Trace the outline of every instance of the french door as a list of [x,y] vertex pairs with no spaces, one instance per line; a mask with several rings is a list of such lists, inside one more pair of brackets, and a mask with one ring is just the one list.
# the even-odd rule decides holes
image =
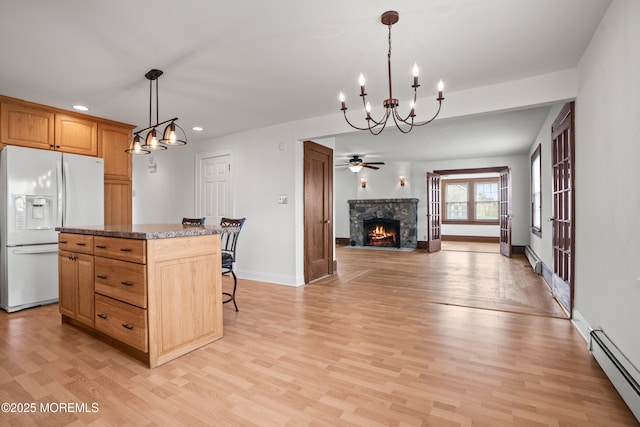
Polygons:
[[574,213],[574,161],[575,153],[574,116],[574,102],[566,103],[552,126],[553,207],[553,217],[549,219],[552,223],[553,269],[552,289],[560,301],[570,313],[572,313],[574,277],[574,242],[575,238]]
[[428,172],[427,175],[427,228],[428,234],[427,238],[428,242],[428,252],[435,252],[441,250],[441,177],[439,174]]
[[500,253],[507,257],[511,257],[512,251],[512,240],[511,238],[512,220],[510,198],[511,198],[510,181],[510,172],[509,167],[500,171],[499,180],[499,189],[500,193],[499,204],[499,223],[500,233],[499,237],[500,245]]

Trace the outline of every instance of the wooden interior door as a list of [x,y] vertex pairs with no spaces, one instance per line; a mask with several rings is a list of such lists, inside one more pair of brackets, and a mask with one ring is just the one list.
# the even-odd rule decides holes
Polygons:
[[441,250],[441,176],[435,173],[427,172],[427,230],[428,252],[433,252]]
[[304,273],[305,283],[333,273],[333,150],[311,141],[304,141]]
[[499,206],[499,220],[500,234],[499,238],[500,244],[500,253],[507,257],[511,257],[512,251],[512,244],[511,240],[512,228],[512,220],[510,198],[511,198],[510,173],[509,167],[500,171],[499,186],[500,195]]
[[574,219],[574,158],[575,154],[574,115],[574,102],[566,103],[552,126],[552,156],[553,178],[553,217],[551,218],[553,235],[552,239],[553,251],[553,277],[551,287],[560,301],[571,314],[573,301],[574,243],[575,236]]

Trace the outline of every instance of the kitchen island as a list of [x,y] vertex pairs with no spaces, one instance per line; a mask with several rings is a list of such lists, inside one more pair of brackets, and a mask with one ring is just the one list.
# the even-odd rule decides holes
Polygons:
[[129,225],[74,227],[58,227],[58,259],[59,307],[63,323],[71,324],[117,347],[144,362],[150,367],[155,367],[223,337],[220,238],[221,229],[218,225],[196,226],[185,226],[178,224],[135,224]]

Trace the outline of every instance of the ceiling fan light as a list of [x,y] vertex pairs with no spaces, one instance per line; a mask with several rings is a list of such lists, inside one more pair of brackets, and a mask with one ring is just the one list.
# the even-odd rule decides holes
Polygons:
[[362,165],[358,165],[360,164],[356,165],[351,165],[348,167],[351,171],[355,173],[359,172],[362,168]]

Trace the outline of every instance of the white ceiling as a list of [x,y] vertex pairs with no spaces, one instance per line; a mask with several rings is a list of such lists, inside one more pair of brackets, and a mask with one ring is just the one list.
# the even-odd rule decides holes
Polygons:
[[[394,96],[405,102],[410,98],[411,68],[415,61],[420,67],[421,97],[433,90],[440,77],[446,82],[446,91],[458,91],[575,67],[611,0],[332,0],[316,1],[286,0],[263,1],[161,0],[0,0],[0,94],[67,109],[77,102],[91,107],[90,114],[144,127],[148,124],[149,83],[143,75],[153,67],[165,71],[159,80],[161,121],[176,116],[192,141],[275,124],[331,114],[342,121],[337,94],[342,89],[355,109],[358,98],[357,74],[364,72],[372,102],[386,98],[387,29],[378,21],[385,10],[398,10],[401,19],[392,29],[393,51]],[[448,158],[477,147],[483,156],[526,150],[539,130],[547,111],[540,109],[434,122],[427,134],[415,131],[403,143],[385,147],[383,142],[364,145],[362,134],[338,138],[335,156],[373,153],[388,160],[412,158]],[[206,129],[198,135],[189,129],[196,124]]]

